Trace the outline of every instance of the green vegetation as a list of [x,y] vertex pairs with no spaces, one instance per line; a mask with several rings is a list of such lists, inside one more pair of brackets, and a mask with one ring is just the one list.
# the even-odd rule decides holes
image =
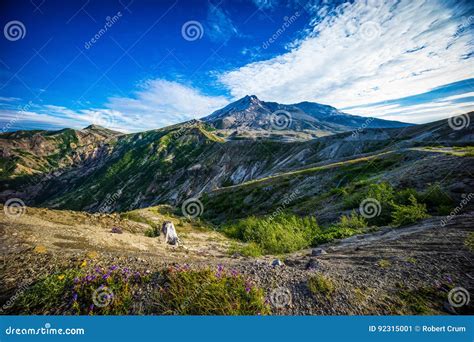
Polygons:
[[409,199],[410,203],[409,205],[398,205],[394,203],[392,204],[393,208],[392,217],[392,224],[396,226],[400,226],[407,225],[428,217],[426,208],[426,204],[419,204],[414,196],[410,195]]
[[474,232],[470,232],[472,233],[469,233],[464,243],[464,244],[470,251],[474,253]]
[[263,253],[261,248],[258,244],[254,242],[250,242],[243,245],[240,245],[234,242],[230,245],[228,252],[231,255],[238,253],[236,254],[241,254],[242,256],[251,257],[257,257],[262,255]]
[[241,247],[236,244],[232,245],[229,252],[232,253],[239,253],[246,256],[258,256],[264,254],[277,254],[288,253],[312,246],[332,241],[336,239],[340,239],[363,233],[367,231],[367,221],[361,216],[353,212],[349,216],[343,215],[338,223],[334,224],[329,227],[325,228],[318,225],[314,217],[300,217],[296,215],[287,213],[282,213],[273,217],[258,217],[252,216],[228,225],[224,227],[223,232],[229,237],[246,242],[248,243]]
[[[148,271],[142,273],[113,265],[107,268],[95,267],[91,272],[80,269],[69,270],[49,275],[41,279],[18,296],[11,307],[12,312],[24,314],[55,314],[64,313],[82,315],[103,315],[152,314],[207,315],[244,315],[267,314],[271,311],[265,301],[264,291],[248,281],[241,275],[234,271],[229,272],[220,267],[215,272],[209,269],[201,270],[191,270],[187,267],[175,267],[162,272],[152,273]],[[152,296],[137,304],[137,295],[145,290],[150,291]]]
[[267,314],[271,311],[266,303],[263,290],[246,281],[244,277],[235,272],[228,272],[221,267],[215,272],[209,269],[197,271],[191,271],[184,268],[176,270],[172,269],[164,273],[163,287],[155,291],[153,298],[153,312],[161,314],[170,315],[244,315]]
[[245,242],[254,242],[261,250],[264,254],[277,254],[286,253],[309,247],[316,236],[321,231],[316,221],[313,217],[306,217],[302,218],[291,214],[282,213],[274,217],[259,217],[251,216],[245,219],[240,220],[233,224],[226,226],[223,231],[229,237],[238,239]]
[[361,216],[357,214],[353,211],[350,216],[344,215],[340,217],[340,221],[327,228],[322,228],[315,237],[313,241],[313,245],[318,245],[324,243],[330,242],[336,239],[341,239],[349,237],[358,234],[364,233],[367,229],[367,221]]
[[73,285],[73,280],[78,274],[78,270],[69,270],[64,272],[52,274],[43,278],[25,291],[15,300],[12,309],[20,314],[54,314],[64,306],[65,300],[65,294]]
[[335,285],[332,279],[320,273],[316,273],[316,274],[309,277],[307,283],[308,287],[310,291],[313,295],[318,295],[318,294],[322,295],[327,298],[330,298],[331,294],[335,291]]
[[378,264],[379,267],[383,268],[387,268],[391,266],[391,262],[390,261],[385,259],[380,259],[382,260],[379,260],[377,264]]
[[[446,293],[434,287],[428,287],[426,286],[414,289],[409,289],[403,288],[397,291],[397,297],[396,299],[397,303],[391,311],[403,314],[430,315],[436,314],[443,305],[443,303],[446,299]],[[400,312],[400,307],[404,311]]]

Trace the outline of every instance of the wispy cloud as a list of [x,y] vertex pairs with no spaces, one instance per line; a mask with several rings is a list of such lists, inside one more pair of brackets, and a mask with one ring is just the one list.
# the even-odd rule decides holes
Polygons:
[[210,4],[208,10],[206,26],[205,33],[211,41],[219,43],[225,43],[234,36],[238,36],[239,32],[232,21],[230,17],[221,7]]
[[267,100],[289,103],[312,101],[330,104],[340,108],[390,100],[426,92],[439,86],[474,77],[474,58],[465,58],[473,52],[472,32],[467,29],[459,30],[466,7],[462,2],[414,1],[403,0],[399,2],[387,1],[371,2],[372,6],[367,6],[364,1],[343,4],[322,19],[315,20],[313,29],[306,38],[293,43],[290,51],[275,58],[252,63],[220,75],[219,79],[235,99],[250,93]]
[[102,108],[91,108],[74,110],[62,106],[34,104],[29,105],[27,110],[2,106],[7,109],[0,110],[0,125],[4,125],[15,118],[15,126],[23,127],[82,128],[90,124],[98,124],[106,127],[124,132],[133,132],[157,128],[204,116],[224,106],[229,102],[224,96],[207,96],[191,86],[161,79],[153,79],[143,83],[140,89],[131,97],[114,97],[109,99]]

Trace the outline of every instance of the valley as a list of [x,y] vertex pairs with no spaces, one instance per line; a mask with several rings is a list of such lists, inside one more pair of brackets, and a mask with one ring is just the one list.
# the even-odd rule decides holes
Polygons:
[[[311,103],[281,105],[248,96],[204,118],[145,132],[125,134],[94,125],[78,130],[22,131],[0,134],[0,201],[4,203],[0,214],[2,313],[13,314],[231,314],[322,315],[373,315],[465,314],[474,312],[472,304],[457,306],[450,301],[453,291],[461,287],[473,294],[474,186],[474,133],[471,125],[454,130],[449,119],[418,125],[374,119],[364,127],[365,118],[345,114],[332,107]],[[167,245],[159,232],[164,221],[173,222],[181,242],[178,246]],[[292,126],[281,129],[272,127],[272,114],[276,111],[289,112]],[[112,293],[106,306],[97,305],[92,293],[107,286]],[[474,121],[473,112],[465,114],[468,123]]]

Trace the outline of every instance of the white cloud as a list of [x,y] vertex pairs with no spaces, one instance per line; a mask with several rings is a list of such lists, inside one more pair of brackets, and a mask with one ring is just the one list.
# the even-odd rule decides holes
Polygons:
[[303,101],[313,101],[333,105],[340,108],[384,101],[419,94],[449,83],[474,77],[474,58],[462,59],[472,51],[472,39],[468,31],[459,34],[458,27],[462,22],[460,6],[453,2],[403,0],[397,4],[393,2],[372,1],[370,7],[361,1],[345,4],[336,11],[338,15],[328,16],[316,23],[310,35],[294,44],[289,52],[271,59],[252,63],[220,75],[219,80],[229,89],[233,97],[239,98],[247,94],[255,94],[264,100],[291,103]]
[[67,127],[79,129],[91,124],[96,124],[123,132],[135,132],[162,127],[201,117],[210,113],[224,106],[229,102],[225,97],[204,95],[196,89],[177,82],[173,82],[160,79],[155,79],[144,82],[140,90],[135,93],[133,97],[111,97],[102,108],[79,109],[75,110],[60,106],[52,105],[40,105],[34,104],[28,105],[28,109],[21,112],[9,109],[0,110],[1,123],[5,124],[14,117],[23,126],[35,124],[47,124],[54,128],[60,128]]

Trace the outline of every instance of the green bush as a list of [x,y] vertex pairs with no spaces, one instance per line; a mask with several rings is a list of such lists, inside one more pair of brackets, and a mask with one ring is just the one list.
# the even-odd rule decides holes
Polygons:
[[270,313],[270,308],[265,302],[264,290],[250,283],[241,275],[236,272],[228,272],[221,267],[215,272],[209,269],[197,271],[193,271],[185,269],[171,269],[163,274],[163,286],[153,294],[153,313],[169,315],[247,315],[266,314]]
[[395,203],[392,203],[393,208],[392,217],[392,224],[396,226],[400,226],[410,224],[416,222],[429,216],[427,213],[426,204],[420,204],[412,194],[409,198],[411,204],[407,205],[399,205]]
[[160,230],[155,227],[151,228],[150,228],[145,231],[145,236],[148,237],[156,237],[160,236]]
[[426,203],[431,212],[441,215],[447,215],[452,210],[453,206],[453,201],[451,197],[443,190],[439,184],[433,184],[427,189],[422,194],[420,200],[424,203]]
[[315,237],[313,241],[314,245],[318,245],[324,243],[330,242],[337,239],[341,239],[349,237],[358,234],[365,233],[367,226],[367,221],[361,216],[357,214],[354,210],[349,217],[345,215],[341,216],[339,222],[333,225],[328,228],[320,230],[320,231]]
[[60,273],[55,273],[44,277],[23,292],[15,301],[12,307],[12,311],[18,314],[58,314],[70,298],[66,299],[66,290],[72,287],[74,278],[78,274],[78,270],[70,270]]
[[309,247],[316,236],[321,231],[314,217],[301,217],[291,214],[283,213],[273,217],[260,217],[250,216],[224,228],[224,233],[229,237],[238,239],[245,242],[253,242],[258,245],[264,254],[277,254],[286,253]]
[[331,278],[327,277],[320,273],[318,273],[309,277],[307,283],[309,289],[312,294],[315,295],[321,294],[327,298],[333,293],[335,289],[335,285]]
[[464,244],[470,251],[474,253],[474,232],[470,232],[472,233],[469,233],[464,243]]
[[262,255],[263,254],[262,250],[259,245],[254,242],[250,242],[242,246],[235,243],[232,243],[228,251],[230,255],[237,253],[247,257],[257,257]]

